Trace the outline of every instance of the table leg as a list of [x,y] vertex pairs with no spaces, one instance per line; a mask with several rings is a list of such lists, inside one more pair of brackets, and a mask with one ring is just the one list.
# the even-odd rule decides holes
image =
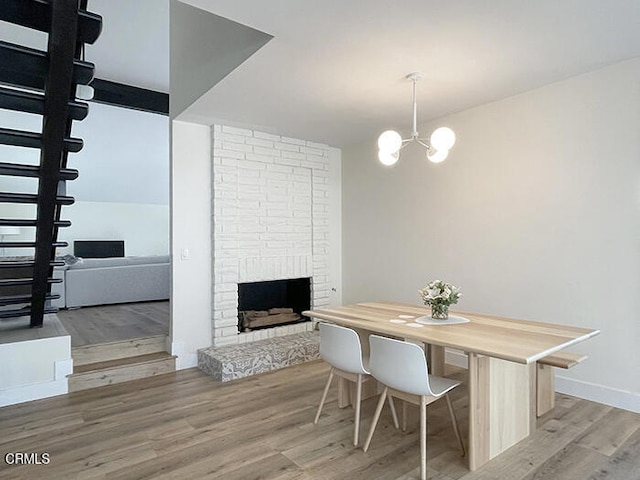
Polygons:
[[338,388],[337,403],[339,408],[344,408],[351,405],[351,390],[350,386],[351,382],[346,379],[342,377],[338,377]]
[[554,370],[553,366],[538,364],[536,373],[537,410],[536,415],[539,417],[552,410],[555,405],[555,383]]
[[473,471],[529,435],[535,428],[536,390],[535,381],[536,377],[535,364],[525,365],[471,353],[469,353],[469,468]]
[[445,368],[445,348],[442,346],[433,345],[429,345],[429,349],[428,364],[431,374],[437,376],[443,377]]
[[[352,405],[354,400],[356,397],[356,384],[342,377],[337,376],[338,382],[337,404],[339,408],[344,408]],[[382,389],[381,385],[374,378],[370,377],[362,384],[361,399],[363,400],[378,395]]]

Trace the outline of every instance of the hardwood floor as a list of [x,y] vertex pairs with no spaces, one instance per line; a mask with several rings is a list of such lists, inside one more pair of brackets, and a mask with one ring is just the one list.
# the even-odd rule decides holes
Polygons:
[[[337,408],[334,385],[317,426],[312,423],[328,371],[328,365],[319,361],[222,384],[194,369],[8,407],[0,408],[0,479],[81,479],[98,478],[123,479],[277,479],[281,480],[370,479],[402,480],[419,478],[418,410],[410,407],[407,433],[394,429],[386,406],[368,452],[352,446],[353,411]],[[444,401],[429,406],[428,447],[429,479],[440,480],[467,480],[484,479],[515,480],[640,479],[640,415],[557,393],[555,410],[542,419],[536,433],[475,472],[468,472],[465,458],[460,457]],[[3,458],[8,452],[49,453],[49,465],[7,465]],[[455,406],[465,439],[468,429],[467,391],[463,387],[452,392]],[[362,437],[368,430],[376,398],[363,402]],[[465,377],[466,371],[455,369],[452,376]]]
[[162,334],[167,335],[169,331],[169,301],[146,302],[87,307],[69,310],[60,310],[57,315],[71,337],[72,347],[98,344]]

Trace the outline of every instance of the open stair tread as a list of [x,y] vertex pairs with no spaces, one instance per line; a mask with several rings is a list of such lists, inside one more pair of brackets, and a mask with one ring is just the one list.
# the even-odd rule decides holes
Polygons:
[[[4,162],[0,162],[0,175],[25,177],[28,178],[38,178],[41,171],[39,165],[28,165]],[[60,180],[74,180],[79,176],[78,170],[74,169],[62,168],[64,169],[60,169]]]
[[[16,111],[44,115],[44,95],[36,93],[23,91],[0,86],[0,108]],[[72,100],[68,102],[69,116],[74,120],[83,120],[88,115],[88,104]]]
[[[40,149],[42,146],[42,134],[35,132],[14,129],[0,128],[0,144],[6,145]],[[63,140],[64,149],[70,152],[76,153],[83,149],[83,139],[68,137]]]
[[[37,227],[37,220],[33,219],[0,219],[0,226],[7,226],[30,227]],[[62,228],[71,226],[71,221],[67,220],[54,220],[54,226]]]
[[[51,23],[51,0],[3,0],[0,9],[0,20],[33,29],[45,32],[49,31]],[[77,41],[91,44],[95,42],[100,34],[102,26],[102,16],[83,10],[79,10],[78,17]]]
[[[4,68],[0,69],[0,81],[6,84],[17,86],[44,90],[45,80],[49,64],[48,53],[38,50],[0,40],[0,63]],[[76,59],[73,62],[73,82],[77,84],[89,84],[93,77],[95,67],[92,63]]]

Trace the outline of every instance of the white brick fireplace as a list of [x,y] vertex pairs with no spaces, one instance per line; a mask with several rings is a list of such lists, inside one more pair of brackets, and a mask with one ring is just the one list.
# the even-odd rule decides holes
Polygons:
[[311,303],[314,308],[328,307],[330,298],[329,237],[330,197],[329,172],[330,148],[326,145],[244,129],[215,125],[212,129],[213,160],[212,183],[212,236],[213,240],[212,311],[212,345],[217,346],[242,343],[309,330],[313,327],[313,322],[308,322],[243,333],[238,332],[238,283],[309,277],[311,285]]

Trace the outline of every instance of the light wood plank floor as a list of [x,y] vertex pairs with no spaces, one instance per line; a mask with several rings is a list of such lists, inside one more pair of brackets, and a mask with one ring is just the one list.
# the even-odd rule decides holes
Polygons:
[[[352,409],[337,409],[334,387],[318,425],[312,423],[328,370],[327,364],[317,361],[254,377],[222,384],[194,369],[0,409],[0,450],[3,458],[6,452],[48,452],[51,460],[48,465],[9,466],[0,457],[0,479],[80,479],[99,478],[122,479],[218,479],[231,480],[272,479],[288,480],[372,479],[405,480],[419,477],[419,424],[417,410],[410,409],[408,432],[394,430],[386,407],[368,453],[352,446]],[[428,466],[430,479],[568,480],[587,479],[631,480],[640,478],[640,415],[564,395],[556,395],[557,406],[533,435],[474,473],[467,471],[465,458],[460,458],[444,401],[429,406]],[[454,404],[466,437],[468,413],[465,388],[454,391]],[[364,401],[362,438],[366,433],[375,405],[375,398]],[[453,376],[466,377],[466,371],[453,370]]]
[[169,301],[154,301],[90,307],[68,310],[60,310],[57,314],[64,327],[70,335],[72,347],[85,346],[162,334],[167,335],[169,331],[169,320],[170,312]]

